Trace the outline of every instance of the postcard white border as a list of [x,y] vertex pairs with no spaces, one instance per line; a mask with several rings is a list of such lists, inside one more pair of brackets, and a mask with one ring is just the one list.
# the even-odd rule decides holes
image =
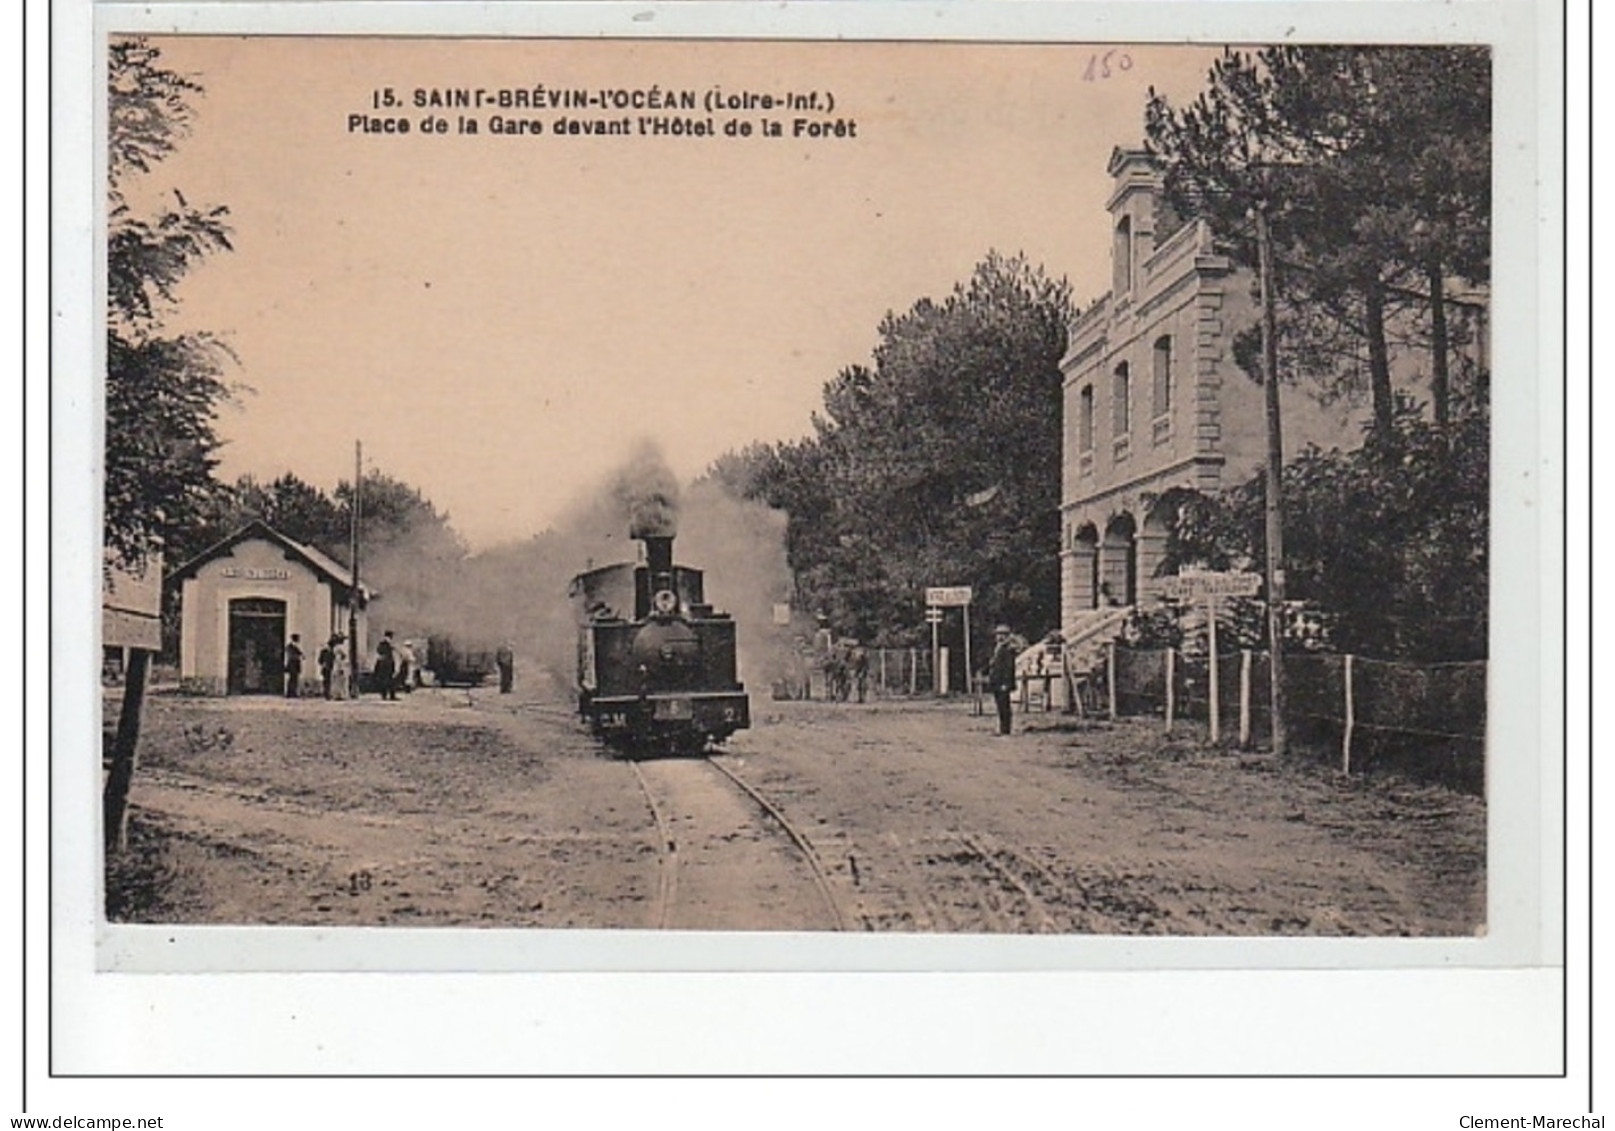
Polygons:
[[[741,1071],[1216,1071],[1230,1048],[1241,1071],[1556,1071],[1560,1061],[1562,750],[1560,623],[1562,345],[1559,339],[1559,146],[1557,26],[1531,4],[818,4],[159,4],[95,6],[75,5],[58,12],[54,264],[53,796],[56,1066],[65,1071],[419,1071],[657,1071],[726,1071],[689,1044],[679,1057],[647,1038],[721,988],[707,1021],[719,1033],[761,1018],[736,993],[814,1017],[884,1002],[875,1045],[787,1066],[757,1047],[726,1063]],[[92,275],[97,175],[89,102],[102,36],[112,30],[195,33],[354,34],[1122,41],[1160,41],[1163,26],[1184,42],[1486,40],[1496,48],[1496,262],[1532,265],[1533,271],[1495,271],[1495,467],[1529,476],[1518,492],[1494,486],[1495,592],[1511,595],[1494,610],[1494,697],[1493,749],[1541,749],[1543,758],[1499,758],[1490,787],[1489,935],[1475,940],[1171,939],[677,935],[637,932],[440,931],[99,927],[96,913],[99,867],[93,825],[98,711],[89,710],[99,556],[95,554],[95,443]],[[1378,1031],[1372,1055],[1344,1039],[1247,1034],[1161,1053],[1159,1028],[1126,1023],[1139,1007],[1188,1022],[1259,987],[1258,999],[1286,1014],[1323,993],[1347,1039],[1356,1023]],[[948,1014],[997,1020],[1011,1040],[963,1058],[947,1056],[935,1025],[920,1031],[940,979],[965,1008]],[[499,1044],[530,1021],[539,1000],[591,1034],[598,1015],[628,1020],[635,1039]],[[437,1039],[429,1070],[413,1045],[462,999],[481,1007],[469,1056]],[[362,1015],[374,1040],[313,1048],[297,1034],[343,1030]],[[146,1028],[161,1013],[165,1040],[110,1042],[97,1034]],[[222,1009],[262,1022],[257,1036],[217,1033]],[[1102,1042],[1073,1021],[1096,1010],[1113,1023]],[[273,1020],[290,1001],[308,1018],[279,1033]],[[1555,376],[1535,389],[1503,377],[1532,371]],[[1430,1025],[1442,1027],[1446,1043],[1431,1047]],[[1490,1003],[1511,1003],[1503,1027]],[[131,973],[183,970],[176,978]],[[401,1015],[403,998],[423,1008]]]

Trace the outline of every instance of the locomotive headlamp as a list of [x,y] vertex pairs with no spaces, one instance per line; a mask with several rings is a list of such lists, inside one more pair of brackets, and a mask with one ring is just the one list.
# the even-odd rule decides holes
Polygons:
[[652,603],[654,611],[659,615],[670,616],[677,612],[678,600],[676,595],[671,589],[662,589],[655,592]]

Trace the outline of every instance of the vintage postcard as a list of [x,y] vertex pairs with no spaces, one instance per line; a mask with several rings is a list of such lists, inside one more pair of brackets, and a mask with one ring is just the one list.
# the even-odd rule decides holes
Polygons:
[[558,23],[432,33],[106,19],[96,40],[95,495],[103,596],[95,664],[102,750],[75,858],[92,859],[97,964],[105,970],[972,969],[1498,965],[1542,960],[1559,913],[1544,888],[1540,670],[1534,512],[1498,498],[1526,418],[1557,396],[1530,364],[1540,299],[1494,283],[1531,207],[1497,157],[1532,128],[1503,97],[1521,69],[1491,24],[1379,41],[1271,36],[881,35],[670,32],[666,8],[593,38]]

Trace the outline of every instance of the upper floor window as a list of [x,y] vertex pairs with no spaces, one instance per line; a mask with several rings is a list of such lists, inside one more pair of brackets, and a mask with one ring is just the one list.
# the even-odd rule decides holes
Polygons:
[[1122,362],[1115,368],[1113,376],[1113,432],[1116,437],[1128,436],[1131,430],[1130,399],[1130,376],[1129,367],[1126,362]]
[[1158,418],[1170,414],[1173,404],[1172,365],[1172,338],[1168,335],[1163,335],[1155,341],[1153,349],[1153,415]]
[[1119,297],[1131,291],[1132,283],[1132,232],[1131,217],[1123,216],[1116,225],[1113,249],[1113,293]]
[[1091,453],[1094,446],[1094,387],[1090,384],[1082,388],[1079,395],[1078,436],[1078,450],[1082,453]]

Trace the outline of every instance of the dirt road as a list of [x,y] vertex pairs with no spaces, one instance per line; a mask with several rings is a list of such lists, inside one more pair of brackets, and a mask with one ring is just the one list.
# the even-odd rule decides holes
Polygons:
[[1226,935],[1464,935],[1484,923],[1484,807],[1478,797],[1386,779],[1344,779],[1323,767],[1278,764],[1264,755],[1201,749],[1187,734],[1168,741],[1156,722],[1084,723],[1033,715],[1008,739],[961,702],[891,701],[862,705],[753,701],[754,722],[719,759],[777,810],[774,816],[702,762],[631,765],[603,757],[560,702],[482,691],[421,691],[397,703],[151,698],[135,792],[134,850],[108,872],[111,917],[166,922],[825,930],[838,918],[857,930]]

